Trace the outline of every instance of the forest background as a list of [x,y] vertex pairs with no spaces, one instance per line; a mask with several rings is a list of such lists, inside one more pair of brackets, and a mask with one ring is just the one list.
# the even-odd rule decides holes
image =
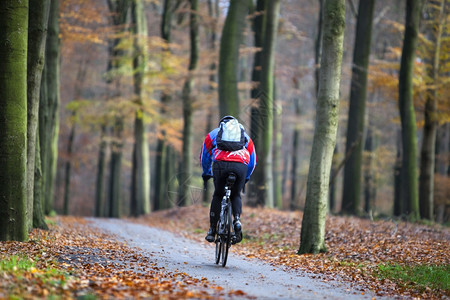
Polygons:
[[[323,273],[324,258],[337,273],[345,269],[352,280],[367,283],[372,291],[380,291],[385,282],[374,275],[373,268],[381,270],[387,266],[376,262],[423,263],[427,270],[448,273],[447,226],[429,226],[430,222],[448,223],[450,206],[449,161],[450,134],[449,117],[449,4],[447,0],[361,1],[330,0],[310,1],[252,0],[246,1],[166,0],[162,1],[120,0],[95,1],[69,0],[16,1],[6,0],[0,11],[0,155],[0,240],[31,241],[27,243],[1,242],[14,270],[17,261],[14,248],[35,247],[35,235],[54,235],[55,231],[30,230],[49,228],[43,214],[90,215],[101,217],[146,216],[142,219],[194,236],[203,232],[212,191],[211,185],[204,191],[198,157],[203,139],[223,115],[231,114],[239,117],[255,143],[259,161],[244,198],[249,221],[243,242],[235,248],[250,255],[295,266],[315,265],[314,272]],[[414,293],[448,293],[448,283],[442,275],[436,275],[441,286],[432,292],[427,283],[417,290],[411,280]],[[292,236],[297,236],[301,227],[299,254],[327,252],[327,256],[292,255]],[[361,218],[332,216],[339,213],[368,217],[371,221]],[[400,285],[395,290],[413,295]],[[372,263],[355,264],[347,259]],[[325,220],[329,222],[325,238]],[[6,283],[9,287],[26,286]],[[420,219],[424,224],[410,224]]]
[[[111,13],[104,1],[73,1],[61,1],[60,12],[61,46],[61,95],[59,153],[55,190],[55,210],[63,213],[65,193],[68,200],[67,213],[78,215],[93,215],[95,210],[96,175],[98,171],[99,147],[103,142],[107,162],[115,139],[111,127],[113,116],[120,113],[124,120],[122,165],[120,181],[121,214],[130,215],[134,115],[131,61],[130,55],[122,71],[121,97],[112,100],[107,86],[108,41],[117,31],[110,24]],[[280,153],[279,161],[274,162],[274,175],[281,178],[282,201],[280,209],[300,209],[304,207],[307,175],[314,128],[316,97],[316,67],[315,52],[320,6],[318,1],[282,1],[281,5],[275,57],[275,119],[274,150]],[[398,76],[403,38],[405,1],[379,1],[375,2],[367,91],[366,125],[375,143],[372,149],[364,152],[364,176],[372,186],[371,204],[367,212],[373,215],[393,215],[395,167],[399,150],[400,122],[398,107]],[[149,71],[146,86],[149,97],[145,103],[147,134],[150,149],[151,191],[151,199],[155,200],[157,141],[163,130],[167,133],[167,142],[174,150],[171,159],[175,168],[164,188],[166,207],[178,204],[177,167],[181,162],[183,125],[182,100],[182,82],[187,75],[189,58],[188,19],[189,6],[187,1],[178,1],[173,9],[175,14],[169,46],[161,37],[161,17],[164,4],[157,1],[146,1],[145,10],[148,22]],[[200,64],[194,76],[196,81],[192,94],[194,105],[192,158],[195,162],[192,174],[192,201],[202,201],[201,170],[198,157],[204,137],[219,119],[217,87],[211,65],[218,64],[219,38],[211,45],[210,34],[220,34],[228,8],[227,0],[211,5],[219,9],[211,15],[205,2],[200,0],[199,11]],[[347,0],[347,8],[341,83],[341,104],[335,160],[336,165],[344,163],[353,51],[355,36],[357,4]],[[251,111],[257,100],[251,98],[252,83],[251,78],[254,56],[259,51],[255,47],[252,26],[255,14],[246,17],[243,42],[240,47],[239,74],[240,120],[250,133]],[[414,75],[414,100],[418,130],[418,146],[422,141],[427,82],[424,75],[425,63],[420,55],[427,46],[425,36],[421,35],[419,43]],[[437,142],[438,164],[448,165],[449,138],[447,85],[441,86],[439,109],[439,128]],[[448,172],[436,177],[434,202],[441,213],[441,220],[448,220],[449,211]],[[341,207],[343,173],[342,166],[335,179],[335,202],[331,206],[331,212],[339,212]],[[164,91],[170,91],[171,101],[167,106],[159,100]],[[132,44],[128,36],[122,39],[120,46],[126,53]],[[106,168],[104,187],[108,186],[108,168]],[[106,190],[102,193],[104,204],[109,196]],[[244,203],[252,204],[251,199],[245,198]],[[360,213],[365,208],[361,202]],[[64,186],[64,180],[71,183]],[[166,114],[159,113],[164,108]],[[102,136],[102,128],[107,128]]]
[[[236,115],[255,141],[258,163],[244,200],[245,204],[295,210],[304,208],[308,201],[307,179],[321,163],[328,171],[320,173],[320,199],[309,198],[320,207],[322,221],[324,207],[333,213],[342,212],[357,215],[406,217],[410,220],[427,219],[445,223],[449,216],[449,107],[448,94],[449,4],[445,1],[361,1],[358,6],[352,1],[341,1],[333,7],[326,1],[147,1],[110,0],[106,1],[48,1],[38,4],[30,3],[29,10],[9,3],[19,13],[26,13],[27,18],[14,16],[28,25],[28,52],[28,62],[15,60],[14,52],[5,48],[5,54],[14,58],[4,60],[2,80],[16,92],[28,92],[27,119],[27,160],[22,160],[20,144],[2,143],[6,152],[0,190],[7,197],[2,212],[6,235],[22,227],[22,215],[14,218],[21,226],[6,222],[10,212],[25,214],[26,227],[45,227],[39,211],[67,214],[117,217],[146,214],[150,211],[210,201],[211,187],[204,192],[198,158],[203,138],[224,114]],[[21,142],[22,127],[13,128],[12,118],[19,124],[13,102],[3,102],[6,120],[0,124]],[[23,73],[8,71],[16,61],[26,67],[28,84],[26,89],[16,88],[13,77]],[[327,91],[328,77],[327,68],[335,73],[331,81],[341,83]],[[313,155],[326,148],[327,155],[314,162]],[[329,144],[313,151],[313,139]],[[6,35],[14,23],[4,21]],[[8,181],[21,185],[24,189],[16,189]],[[15,164],[27,163],[22,172]],[[328,199],[329,205],[323,205],[322,193]],[[343,49],[335,51],[333,42]],[[334,89],[339,95],[326,94]]]

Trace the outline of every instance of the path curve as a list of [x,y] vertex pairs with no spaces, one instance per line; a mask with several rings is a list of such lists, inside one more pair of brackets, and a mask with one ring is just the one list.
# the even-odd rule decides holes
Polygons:
[[214,264],[214,244],[199,243],[167,231],[118,219],[104,219],[90,218],[90,225],[116,237],[119,241],[126,242],[128,246],[141,248],[140,253],[145,256],[152,255],[151,260],[170,271],[184,272],[196,278],[206,277],[210,282],[222,287],[227,291],[232,290],[241,290],[250,296],[254,296],[258,299],[371,299],[375,296],[367,293],[363,295],[346,284],[335,281],[331,282],[326,282],[309,277],[306,273],[272,266],[257,259],[245,258],[234,253],[231,247],[226,268]]

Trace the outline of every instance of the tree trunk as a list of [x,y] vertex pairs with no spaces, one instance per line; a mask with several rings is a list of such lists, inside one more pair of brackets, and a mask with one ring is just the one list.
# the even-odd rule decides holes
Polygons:
[[168,147],[166,139],[160,138],[158,140],[155,159],[156,161],[156,165],[155,186],[154,205],[153,209],[156,211],[162,209],[163,209],[165,200],[165,189],[167,182],[165,181],[166,163],[167,147]]
[[96,183],[95,202],[95,217],[104,217],[104,209],[105,203],[104,205],[103,187],[104,183],[105,161],[105,154],[106,148],[105,133],[106,129],[104,125],[102,125],[101,128],[100,141],[98,158],[97,171]]
[[50,4],[50,0],[42,1],[31,1],[29,5],[28,51],[27,64],[27,217],[29,231],[33,226],[34,185],[35,175],[35,163],[38,119],[40,88],[43,68],[45,63],[45,44],[47,32]]
[[109,204],[108,202],[109,210],[108,217],[113,218],[121,218],[121,177],[122,155],[123,141],[122,143],[123,121],[121,118],[117,118],[114,125],[113,132],[114,139],[111,144],[110,176],[109,181]]
[[243,36],[245,25],[245,20],[248,10],[248,1],[236,0],[230,0],[230,4],[228,8],[228,12],[223,29],[220,45],[218,77],[219,77],[219,83],[218,87],[219,91],[219,108],[220,116],[231,115],[238,117],[240,112],[239,107],[238,89],[237,85],[238,81],[239,49]]
[[[69,210],[70,188],[71,166],[71,165],[73,150],[73,145],[75,134],[75,123],[73,123],[72,122],[67,145],[67,160],[65,164],[65,172],[64,191],[63,214],[63,215],[67,215],[69,214]],[[72,112],[72,119],[74,119],[76,114],[75,112]]]
[[374,162],[376,157],[377,140],[377,136],[373,132],[370,126],[367,131],[367,134],[365,142],[365,151],[366,155],[365,159],[364,178],[364,213],[370,214],[375,206],[376,194],[376,174],[374,170]]
[[322,61],[320,71],[320,78],[315,127],[308,177],[305,208],[302,222],[300,246],[297,254],[327,252],[325,242],[325,223],[327,210],[330,168],[336,141],[339,105],[339,91],[345,22],[345,0],[326,0],[324,4],[323,43]]
[[[450,145],[450,123],[446,123],[439,128],[437,137],[436,154],[436,179],[441,179],[443,183],[448,182],[450,174],[450,159],[449,155]],[[439,190],[436,189],[436,192],[440,192],[442,196],[437,200],[436,222],[443,224],[449,218],[445,211],[448,206],[447,202],[449,198],[449,193],[450,189],[448,185],[443,184],[442,186],[439,186]]]
[[[254,47],[260,49],[254,55],[252,74],[252,79],[253,86],[251,92],[252,103],[251,110],[251,122],[250,135],[254,143],[255,149],[261,149],[261,134],[262,130],[260,112],[259,113],[260,98],[262,93],[261,88],[261,82],[262,60],[263,60],[262,51],[264,40],[265,29],[267,0],[257,0],[255,15],[253,23],[254,39]],[[255,205],[258,200],[258,188],[257,183],[262,182],[263,175],[259,167],[254,170],[252,177],[253,178],[249,183],[249,198],[252,202],[250,204]]]
[[[419,190],[419,195],[420,215],[422,219],[434,220],[434,188],[435,150],[437,127],[438,123],[437,116],[437,99],[438,95],[435,88],[430,88],[427,92],[427,97],[425,107],[425,122],[423,132],[423,138],[421,152]],[[433,46],[433,50],[429,51],[428,56],[429,60],[427,66],[427,74],[430,79],[430,83],[434,85],[438,79],[439,73],[441,41],[443,30],[443,20],[444,16],[445,0],[441,0],[441,3],[434,3],[438,1],[430,1],[429,10],[427,15],[432,24],[427,28],[429,39]],[[436,11],[436,5],[438,8]]]
[[[297,179],[298,179],[299,157],[299,149],[301,128],[300,124],[301,112],[300,98],[297,97],[293,100],[294,102],[296,123],[294,123],[293,135],[292,142],[293,140],[292,149],[292,159],[291,182],[291,187],[290,206],[289,204],[290,210],[294,210],[298,208],[297,199],[299,195],[299,185]],[[296,89],[300,90],[301,86],[298,86],[297,85]],[[296,81],[298,85],[300,84],[300,81]]]
[[394,200],[393,215],[398,217],[402,215],[403,207],[403,202],[401,196],[401,180],[402,158],[402,151],[401,136],[401,132],[400,130],[397,132],[396,145],[397,150],[396,157],[394,168]]
[[59,111],[60,95],[59,91],[60,85],[60,53],[59,48],[60,44],[59,37],[59,0],[51,0],[48,23],[48,27],[45,52],[45,65],[42,77],[39,106],[39,136],[41,153],[42,175],[43,173],[42,192],[43,201],[42,203],[45,208],[45,213],[48,214],[53,210],[54,194],[54,181],[56,173],[56,166],[58,153],[57,148],[59,129]]
[[402,53],[399,77],[399,107],[402,130],[402,136],[403,158],[401,173],[401,197],[405,202],[406,206],[402,213],[407,215],[410,220],[416,220],[420,218],[419,211],[418,191],[417,156],[417,149],[416,122],[413,99],[413,85],[412,81],[416,48],[417,42],[420,17],[422,4],[422,0],[407,0],[406,5],[406,15],[404,39]]
[[[112,132],[113,132],[113,139],[111,143],[110,177],[109,179],[108,216],[114,218],[119,218],[121,215],[121,183],[122,159],[123,137],[122,138],[124,123],[123,116],[119,114],[115,119]],[[109,9],[112,14],[111,16],[113,25],[121,30],[125,31],[126,29],[128,11],[130,6],[130,0],[108,0]],[[121,38],[114,38],[109,45],[109,52],[108,71],[117,70],[121,68],[121,63],[120,58],[123,54],[123,50],[117,48]],[[109,86],[116,84],[112,88],[114,91],[114,96],[119,97],[121,93],[121,76],[118,75],[108,81]]]
[[263,129],[261,136],[261,149],[259,157],[260,165],[260,171],[263,176],[257,184],[260,192],[258,199],[265,206],[270,207],[274,207],[273,190],[273,185],[272,156],[273,144],[272,140],[273,134],[273,101],[274,96],[273,89],[274,64],[276,40],[277,36],[278,23],[280,0],[274,0],[268,2],[265,35],[263,50],[262,71],[261,78],[261,91],[259,113],[260,111],[260,123]]
[[184,85],[182,93],[183,105],[183,118],[184,120],[182,158],[179,187],[180,190],[178,203],[183,206],[192,202],[191,188],[190,190],[192,171],[192,154],[193,132],[192,124],[193,110],[193,99],[191,94],[194,84],[194,72],[197,68],[199,51],[199,36],[198,32],[199,28],[198,21],[198,0],[191,0],[190,27],[190,61],[188,69],[189,73]]
[[273,188],[274,196],[274,203],[276,208],[281,209],[283,208],[282,180],[283,167],[282,158],[282,144],[283,140],[282,127],[282,108],[281,103],[278,103],[276,90],[274,93],[274,101],[279,104],[274,106],[274,141],[273,139],[274,147],[274,155],[273,153],[274,161],[273,175],[274,181],[274,190]]
[[329,194],[329,212],[335,212],[336,210],[336,186],[337,176],[339,172],[339,165],[338,161],[339,153],[338,145],[336,143],[336,145],[333,152],[332,164],[330,173]]
[[148,49],[146,45],[147,41],[147,23],[142,0],[133,0],[131,12],[131,20],[133,28],[134,38],[133,51],[134,87],[134,92],[137,98],[136,102],[138,107],[135,115],[134,134],[135,142],[133,152],[133,156],[131,192],[131,208],[130,213],[135,216],[150,213],[150,170],[149,151],[144,120],[144,113],[143,108],[146,95],[143,88],[147,83],[145,77],[148,69],[147,65],[148,61],[147,53]]
[[34,177],[34,193],[33,197],[34,201],[33,210],[33,228],[37,228],[41,229],[48,230],[48,226],[45,222],[44,211],[42,197],[41,192],[42,194],[42,173],[40,155],[40,149],[39,134],[36,134],[35,160]]
[[167,184],[167,190],[165,194],[164,202],[163,208],[168,208],[173,207],[178,199],[176,195],[178,190],[176,183],[176,177],[177,167],[176,169],[177,156],[173,147],[169,146],[167,148],[167,152],[165,164],[166,168],[165,175],[165,180]]
[[319,13],[317,34],[315,44],[315,65],[316,63],[315,73],[316,93],[318,93],[319,85],[319,80],[321,60],[322,51],[322,47],[323,39],[322,41],[323,29],[323,13],[324,1],[326,0],[318,0],[319,4]]
[[[208,7],[209,17],[215,20],[214,26],[210,30],[208,38],[209,40],[209,50],[213,53],[216,49],[217,24],[219,16],[219,0],[214,0],[214,6],[212,0],[208,0]],[[216,73],[217,65],[215,60],[210,64],[209,69],[211,73],[209,77],[209,93],[216,93],[216,88],[214,87],[214,83],[217,83],[217,78]],[[207,122],[205,136],[213,129],[213,107],[215,106],[212,102],[207,113]],[[205,204],[209,204],[211,202],[212,194],[212,188],[209,180],[206,185],[206,188],[203,192],[202,202]]]
[[0,6],[0,59],[0,108],[0,227],[0,241],[13,240],[24,241],[28,240],[27,207],[27,172],[26,168],[27,156],[27,45],[28,19],[28,1],[4,0]]
[[344,212],[356,215],[360,212],[360,206],[361,184],[362,178],[361,173],[363,146],[363,138],[365,122],[366,91],[367,83],[367,74],[369,62],[373,13],[375,0],[360,0],[358,12],[353,60],[350,100],[347,131],[346,148],[346,153],[350,153],[344,169],[344,180],[342,204],[342,209]]
[[[158,136],[157,147],[155,159],[155,178],[154,183],[155,189],[154,196],[153,209],[156,211],[164,208],[167,201],[166,194],[167,183],[165,174],[167,170],[166,160],[168,148],[165,128],[161,128],[161,136]],[[161,36],[168,46],[171,40],[171,25],[173,10],[172,6],[173,2],[172,0],[165,0],[164,5],[161,23]],[[160,127],[164,127],[164,120],[167,116],[167,105],[170,103],[171,99],[170,91],[167,90],[162,92],[161,101],[162,107],[160,111],[163,121],[159,122]],[[167,49],[166,51],[171,51]]]

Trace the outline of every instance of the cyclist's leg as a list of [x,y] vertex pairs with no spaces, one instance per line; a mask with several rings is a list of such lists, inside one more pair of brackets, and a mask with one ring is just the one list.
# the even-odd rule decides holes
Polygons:
[[232,207],[233,211],[234,219],[234,227],[236,235],[236,242],[240,242],[242,239],[242,228],[240,218],[242,211],[242,207],[241,192],[245,184],[245,180],[247,171],[247,165],[239,163],[235,163],[232,168],[234,173],[236,174],[236,181],[232,189],[231,194]]
[[224,173],[224,167],[221,162],[214,162],[213,167],[213,177],[215,189],[212,200],[210,208],[210,228],[207,235],[205,239],[210,242],[214,241],[215,237],[215,233],[217,223],[220,216],[221,202],[224,192],[225,184],[225,180],[222,178]]
[[220,213],[221,205],[221,201],[224,195],[224,192],[227,173],[227,167],[225,162],[217,161],[219,162],[214,162],[213,167],[213,177],[215,190],[213,194],[213,197],[210,209],[210,218],[211,224],[216,224],[218,220]]
[[231,166],[232,172],[236,173],[236,179],[235,183],[232,188],[231,193],[231,199],[232,203],[233,215],[241,215],[242,211],[241,192],[242,191],[245,184],[245,180],[247,171],[247,167],[245,164],[239,163],[233,163],[232,168]]

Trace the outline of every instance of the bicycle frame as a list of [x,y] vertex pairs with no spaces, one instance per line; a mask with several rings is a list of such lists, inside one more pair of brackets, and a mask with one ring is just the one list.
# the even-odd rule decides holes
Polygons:
[[225,187],[225,194],[222,199],[220,216],[218,224],[217,237],[215,242],[216,244],[216,265],[221,261],[222,267],[225,267],[227,261],[228,251],[231,245],[232,231],[235,231],[232,225],[231,209],[231,189],[236,179],[236,175],[234,173],[230,173],[227,179],[227,183]]

